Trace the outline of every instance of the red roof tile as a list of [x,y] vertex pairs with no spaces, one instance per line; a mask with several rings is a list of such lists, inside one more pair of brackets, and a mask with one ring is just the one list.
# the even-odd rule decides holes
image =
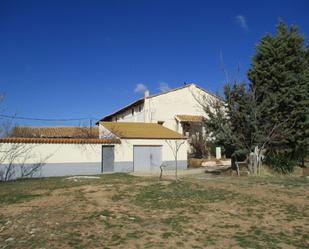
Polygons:
[[119,144],[121,140],[117,139],[113,139],[105,138],[101,139],[97,138],[40,138],[20,137],[8,137],[4,138],[0,138],[0,143],[57,143],[80,144]]
[[99,138],[99,128],[96,126],[92,127],[86,126],[16,126],[16,127],[12,129],[10,137],[16,137],[47,138]]

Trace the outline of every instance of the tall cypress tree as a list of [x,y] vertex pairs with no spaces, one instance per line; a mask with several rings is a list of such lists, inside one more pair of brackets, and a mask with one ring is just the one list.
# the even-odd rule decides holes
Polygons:
[[280,21],[277,27],[277,31],[275,35],[268,34],[262,37],[256,48],[256,53],[253,58],[251,66],[248,72],[248,77],[250,81],[250,89],[255,93],[256,99],[256,103],[259,109],[259,124],[256,125],[260,128],[269,129],[275,125],[279,125],[280,129],[281,137],[272,143],[269,147],[269,152],[282,154],[290,159],[296,159],[303,158],[308,152],[308,111],[309,107],[308,103],[309,89],[309,49],[304,46],[304,36],[299,34],[297,27],[293,25],[289,28],[286,24]]

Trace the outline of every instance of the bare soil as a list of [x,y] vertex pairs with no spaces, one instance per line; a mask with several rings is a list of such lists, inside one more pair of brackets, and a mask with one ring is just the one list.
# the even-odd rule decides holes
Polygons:
[[178,183],[169,178],[159,182],[157,177],[139,177],[122,174],[102,175],[99,179],[80,179],[72,181],[65,178],[54,178],[26,180],[0,184],[0,248],[193,248],[309,248],[309,179],[300,177],[227,177],[207,178],[203,175],[183,176]]

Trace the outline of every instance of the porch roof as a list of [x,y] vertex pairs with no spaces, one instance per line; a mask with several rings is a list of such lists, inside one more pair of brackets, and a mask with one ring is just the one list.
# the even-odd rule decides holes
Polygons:
[[137,139],[187,139],[180,134],[161,125],[154,123],[129,122],[100,122],[100,125],[104,126],[107,129],[118,137],[120,138]]
[[191,115],[181,114],[177,114],[179,115],[175,115],[175,118],[180,122],[202,122],[204,118],[202,115]]

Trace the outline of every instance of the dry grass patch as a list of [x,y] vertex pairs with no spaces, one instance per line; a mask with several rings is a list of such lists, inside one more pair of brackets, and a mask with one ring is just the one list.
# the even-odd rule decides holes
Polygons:
[[69,181],[64,178],[53,178],[0,183],[0,248],[192,248],[308,248],[309,221],[308,178],[221,178],[207,179],[188,177],[177,183],[170,181],[159,182],[157,178],[147,178],[135,177],[125,174],[102,175],[99,179],[80,179],[76,181]]

